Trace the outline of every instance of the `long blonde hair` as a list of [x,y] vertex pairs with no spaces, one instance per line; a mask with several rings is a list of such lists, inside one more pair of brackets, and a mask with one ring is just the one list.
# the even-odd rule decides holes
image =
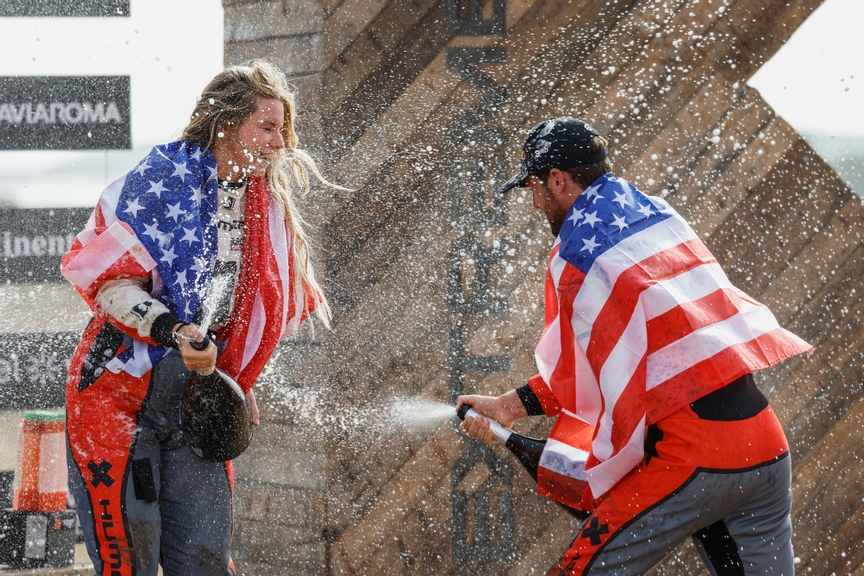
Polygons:
[[310,191],[310,171],[324,184],[340,189],[326,180],[319,171],[314,160],[305,152],[297,147],[298,141],[294,127],[295,109],[294,96],[283,73],[273,65],[263,60],[254,60],[243,66],[232,66],[217,75],[205,88],[182,135],[183,140],[193,142],[211,150],[219,131],[238,128],[256,109],[260,98],[274,98],[283,102],[285,113],[282,131],[285,147],[271,159],[266,174],[273,199],[279,204],[291,235],[291,247],[295,272],[294,276],[295,288],[301,288],[318,300],[315,314],[329,328],[331,309],[316,279],[312,263],[309,239],[303,228],[305,224],[296,207],[293,196],[294,187],[298,186],[304,194]]

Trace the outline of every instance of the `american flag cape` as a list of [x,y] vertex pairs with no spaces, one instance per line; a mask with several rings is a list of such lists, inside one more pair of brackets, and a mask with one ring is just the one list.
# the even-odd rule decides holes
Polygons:
[[[84,230],[77,235],[71,250],[64,256],[61,271],[86,300],[98,317],[104,317],[93,300],[105,281],[123,277],[149,276],[152,280],[151,294],[166,305],[177,318],[190,323],[209,291],[217,252],[217,218],[218,184],[213,154],[191,143],[179,141],[155,147],[133,170],[106,187]],[[252,178],[248,185],[241,271],[230,321],[216,336],[227,344],[216,364],[235,378],[246,392],[251,388],[284,332],[294,330],[314,306],[315,300],[294,287],[289,231],[279,205],[272,200],[265,178]],[[135,377],[142,377],[169,352],[169,348],[139,337],[135,331],[109,318],[103,318],[133,337],[133,345],[122,349],[106,367],[115,372],[124,371]]]
[[808,343],[780,327],[769,309],[732,285],[716,260],[687,223],[663,199],[647,196],[625,181],[608,174],[595,181],[573,204],[551,252],[547,273],[546,326],[534,353],[541,378],[563,408],[540,462],[540,492],[572,505],[574,495],[561,487],[589,484],[588,498],[602,496],[644,459],[645,427],[743,375],[812,349]]

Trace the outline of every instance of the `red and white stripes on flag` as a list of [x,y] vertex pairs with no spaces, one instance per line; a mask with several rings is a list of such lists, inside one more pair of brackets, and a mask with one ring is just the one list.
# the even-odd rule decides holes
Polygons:
[[[596,428],[584,472],[595,498],[607,492],[644,458],[645,428],[691,402],[749,372],[771,366],[784,359],[811,349],[808,343],[781,328],[769,310],[732,285],[708,249],[680,216],[665,205],[666,217],[614,241],[593,260],[585,273],[561,256],[561,236],[552,249],[547,274],[546,327],[534,352],[540,374],[562,406],[562,418],[578,419]],[[580,473],[577,466],[572,469],[574,479]],[[655,208],[665,204],[653,198]],[[558,440],[555,429],[549,438]]]
[[[217,335],[227,344],[216,365],[236,377],[238,383],[247,393],[266,364],[283,334],[293,332],[304,319],[302,300],[298,306],[297,298],[305,298],[305,294],[297,294],[293,280],[293,264],[289,232],[279,206],[271,197],[266,181],[260,178],[252,178],[247,187],[247,200],[243,252],[243,264],[235,295],[234,308],[228,323]],[[314,308],[314,301],[309,308]]]
[[116,222],[109,227],[89,228],[76,236],[74,249],[80,250],[76,258],[68,262],[62,269],[63,276],[85,293],[91,294],[93,288],[101,285],[100,281],[108,277],[123,274],[129,276],[145,276],[157,266],[156,262],[146,251],[129,226],[121,222]]
[[114,212],[127,177],[125,175],[110,184],[103,192],[85,227],[75,238],[68,254],[64,256],[61,273],[85,298],[89,305],[93,308],[96,294],[106,280],[123,277],[138,277],[150,275],[154,277],[154,293],[161,293],[157,262],[146,250],[129,224],[118,219]]

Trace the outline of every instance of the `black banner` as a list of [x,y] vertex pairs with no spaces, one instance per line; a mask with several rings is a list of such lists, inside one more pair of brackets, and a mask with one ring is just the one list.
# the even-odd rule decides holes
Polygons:
[[0,0],[0,17],[130,17],[130,0]]
[[130,98],[130,80],[128,76],[69,76],[39,77],[0,77],[0,150],[62,150],[131,149]]
[[65,282],[60,273],[61,256],[69,249],[76,234],[82,230],[92,212],[92,208],[56,208],[54,209],[0,209],[0,282]]
[[80,333],[6,333],[0,335],[0,409],[38,409],[65,406],[65,384],[68,367],[76,345],[80,339]]

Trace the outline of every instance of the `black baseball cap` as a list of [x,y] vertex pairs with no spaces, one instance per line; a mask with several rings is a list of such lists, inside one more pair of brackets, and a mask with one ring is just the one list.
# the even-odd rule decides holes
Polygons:
[[608,155],[608,149],[589,154],[591,139],[599,134],[592,126],[580,120],[566,116],[547,120],[536,125],[528,134],[523,145],[523,153],[519,172],[499,188],[498,193],[502,194],[515,187],[524,187],[529,176],[543,174],[554,168],[567,169],[603,161]]

